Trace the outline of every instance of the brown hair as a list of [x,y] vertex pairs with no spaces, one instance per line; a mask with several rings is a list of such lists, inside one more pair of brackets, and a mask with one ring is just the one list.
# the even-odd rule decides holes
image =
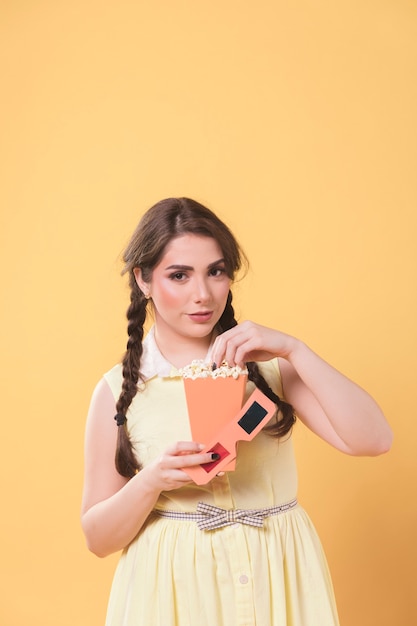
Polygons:
[[[126,351],[122,363],[123,380],[121,393],[116,405],[118,430],[118,437],[116,455],[116,467],[121,476],[132,477],[140,468],[126,426],[126,415],[129,407],[138,390],[138,383],[141,378],[140,365],[143,350],[142,346],[148,301],[142,293],[135,280],[134,269],[140,267],[143,280],[148,283],[151,279],[152,272],[161,259],[168,243],[174,238],[189,233],[207,236],[215,239],[221,248],[228,276],[233,279],[238,271],[247,261],[235,238],[227,226],[209,209],[197,202],[188,198],[168,198],[157,203],[146,212],[140,221],[123,255],[124,265],[123,273],[129,273],[130,297],[130,305],[127,311],[128,329],[128,339]],[[280,437],[287,434],[296,420],[291,406],[278,398],[262,376],[256,363],[247,363],[250,380],[277,404],[281,417],[269,430],[273,434]],[[232,293],[229,292],[225,309],[218,323],[218,332],[224,332],[237,324],[232,303]]]

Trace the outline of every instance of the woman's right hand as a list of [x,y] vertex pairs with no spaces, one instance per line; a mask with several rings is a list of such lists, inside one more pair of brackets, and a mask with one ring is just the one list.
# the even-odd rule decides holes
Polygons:
[[194,442],[177,442],[166,448],[163,454],[147,465],[128,481],[119,476],[114,478],[111,492],[108,484],[101,498],[97,498],[97,490],[93,491],[95,499],[90,503],[86,501],[83,511],[83,526],[89,549],[99,556],[104,556],[124,548],[137,534],[155,505],[162,491],[171,491],[194,482],[182,468],[210,462],[214,459],[210,453],[201,453],[202,445]]
[[103,378],[97,386],[93,395],[86,426],[85,459],[85,475],[82,508],[82,524],[89,549],[99,556],[105,556],[124,548],[137,534],[153,509],[162,490],[170,491],[194,482],[181,468],[206,463],[212,460],[211,454],[201,452],[202,446],[194,442],[177,442],[167,447],[161,455],[147,465],[131,479],[125,478],[117,472],[114,461],[117,442],[117,427],[114,422],[115,404],[113,395],[107,383]]
[[199,465],[206,463],[212,462],[213,458],[211,453],[202,453],[203,445],[195,442],[177,442],[167,448],[160,457],[142,469],[140,473],[145,473],[152,487],[159,493],[163,491],[170,491],[181,487],[194,482],[186,473],[183,468]]

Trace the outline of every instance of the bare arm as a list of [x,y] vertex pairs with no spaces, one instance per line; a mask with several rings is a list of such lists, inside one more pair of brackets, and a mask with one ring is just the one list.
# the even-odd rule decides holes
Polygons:
[[279,356],[285,399],[293,405],[298,416],[309,428],[323,439],[341,451],[353,455],[379,455],[389,450],[392,442],[392,432],[380,408],[369,394],[330,365],[299,340],[278,331],[257,325],[251,322],[244,322],[219,336],[213,346],[212,357],[214,361],[219,362],[223,359],[241,365],[246,361],[256,360],[261,361]]
[[82,506],[82,525],[89,549],[97,555],[102,557],[124,548],[134,539],[154,507],[161,491],[175,489],[192,482],[186,473],[181,470],[182,467],[205,463],[211,460],[210,455],[199,453],[200,445],[193,442],[178,442],[169,447],[162,456],[150,464],[129,480],[118,473],[114,463],[117,437],[117,427],[114,420],[115,410],[115,401],[106,381],[101,380],[94,391],[87,420],[85,444],[85,476]]

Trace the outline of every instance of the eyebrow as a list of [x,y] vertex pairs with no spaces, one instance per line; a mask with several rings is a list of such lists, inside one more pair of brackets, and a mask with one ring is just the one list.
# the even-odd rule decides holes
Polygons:
[[[194,269],[192,266],[176,264],[174,264],[165,268],[165,270],[172,270],[183,271],[187,270],[189,271]],[[219,265],[224,264],[225,264],[225,260],[226,259],[222,258],[214,262],[209,264],[207,268],[208,269],[210,269]]]

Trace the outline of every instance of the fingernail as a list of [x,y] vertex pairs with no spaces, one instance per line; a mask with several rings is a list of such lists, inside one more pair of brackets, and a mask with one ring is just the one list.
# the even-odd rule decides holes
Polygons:
[[216,461],[220,459],[220,454],[216,453],[212,453],[211,455],[211,459],[214,461]]

